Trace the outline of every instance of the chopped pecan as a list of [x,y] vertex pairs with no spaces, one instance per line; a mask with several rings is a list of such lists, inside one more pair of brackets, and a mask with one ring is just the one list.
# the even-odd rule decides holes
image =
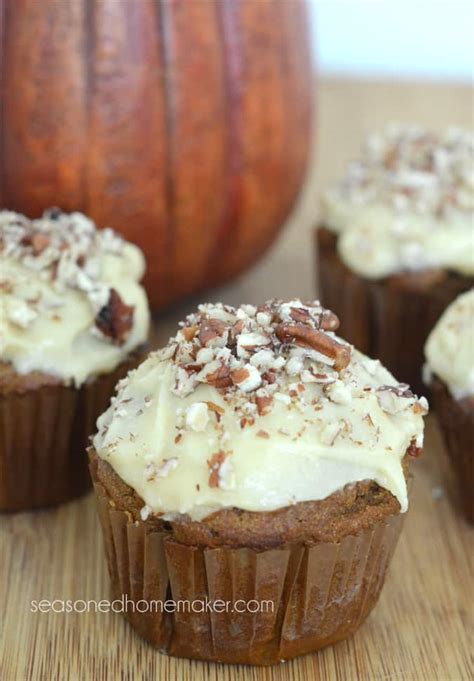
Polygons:
[[290,310],[290,316],[294,321],[298,322],[305,323],[311,320],[311,316],[308,310],[301,308],[292,307]]
[[225,412],[224,408],[211,401],[207,401],[206,403],[208,407],[209,410],[214,412],[219,420],[220,418]]
[[107,304],[100,309],[95,318],[95,324],[102,334],[108,338],[115,344],[120,345],[124,343],[133,325],[133,316],[134,310],[133,306],[126,305],[116,290],[111,288]]
[[206,376],[206,382],[211,385],[218,389],[228,388],[234,384],[230,375],[230,368],[223,364],[217,369],[211,373]]
[[195,336],[198,329],[198,328],[195,324],[194,326],[182,327],[181,331],[186,341],[190,341],[194,339]]
[[416,415],[426,415],[427,413],[427,409],[424,405],[419,402],[421,401],[418,401],[414,403],[413,408],[413,413]]
[[220,468],[228,454],[222,450],[220,450],[212,455],[211,459],[207,460],[207,463],[209,471],[209,477],[208,481],[209,487],[214,488],[219,487],[219,472]]
[[414,396],[413,392],[410,389],[408,384],[404,383],[401,383],[395,386],[391,385],[383,385],[378,387],[376,391],[386,391],[390,392],[394,394],[398,397],[413,398]]
[[227,324],[221,320],[217,319],[206,319],[201,323],[199,331],[199,340],[202,346],[204,347],[211,341],[218,337],[222,337],[224,333],[228,328]]
[[249,378],[249,370],[246,368],[242,368],[231,371],[230,374],[232,381],[233,384],[239,384],[243,382],[247,379]]
[[2,291],[7,294],[11,294],[13,291],[13,285],[11,281],[9,280],[2,280],[4,281],[0,281],[0,291]]
[[339,319],[333,312],[329,310],[325,310],[321,315],[320,324],[320,328],[327,331],[334,331],[338,329],[340,324]]
[[237,340],[237,336],[243,331],[244,325],[244,320],[239,320],[231,327],[229,335],[229,341],[228,345],[231,347],[235,346]]
[[351,352],[350,346],[340,343],[326,333],[299,323],[293,325],[281,323],[277,326],[275,330],[276,335],[282,343],[288,343],[295,342],[300,345],[309,347],[334,360],[334,369],[339,372],[346,367],[350,362]]
[[45,234],[39,233],[35,233],[31,239],[31,244],[34,256],[39,255],[48,247],[50,242],[49,238]]
[[414,458],[417,458],[421,456],[422,452],[422,448],[417,446],[414,440],[412,440],[409,447],[408,446],[407,453],[408,455]]
[[277,376],[275,372],[270,370],[268,370],[262,374],[262,377],[267,383],[272,384],[276,382]]
[[263,416],[270,410],[273,400],[272,396],[257,396],[256,399],[257,412],[259,416]]

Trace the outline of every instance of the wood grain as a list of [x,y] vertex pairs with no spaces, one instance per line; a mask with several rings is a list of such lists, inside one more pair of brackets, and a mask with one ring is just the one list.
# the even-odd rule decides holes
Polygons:
[[[0,677],[6,681],[69,679],[156,679],[174,681],[313,681],[317,680],[450,681],[473,678],[468,639],[472,636],[472,577],[473,533],[457,513],[453,480],[434,417],[429,417],[424,458],[413,463],[415,478],[411,508],[380,602],[361,630],[351,639],[313,655],[271,668],[230,667],[165,658],[139,639],[118,614],[36,614],[29,612],[31,599],[99,599],[109,597],[108,581],[93,496],[51,510],[30,514],[0,516],[0,592],[1,624]],[[314,292],[310,230],[316,221],[317,191],[339,173],[345,160],[355,154],[362,133],[389,120],[416,121],[438,128],[448,123],[470,125],[472,102],[470,88],[458,86],[331,81],[320,84],[319,163],[309,176],[306,190],[280,241],[258,268],[238,283],[208,294],[210,299],[230,302],[257,301],[273,296],[311,296]],[[197,301],[191,301],[157,320],[157,342],[168,338],[177,320]]]

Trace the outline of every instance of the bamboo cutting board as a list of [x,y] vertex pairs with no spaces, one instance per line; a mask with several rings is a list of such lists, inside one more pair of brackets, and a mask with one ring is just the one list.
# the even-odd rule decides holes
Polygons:
[[[355,637],[322,651],[272,668],[235,667],[166,658],[141,641],[117,613],[32,614],[30,601],[43,599],[99,600],[110,597],[102,544],[92,495],[49,511],[0,516],[0,677],[3,681],[104,679],[183,681],[334,681],[370,680],[399,681],[467,680],[474,677],[468,642],[472,642],[472,575],[473,533],[456,512],[454,483],[434,417],[428,419],[425,455],[411,466],[415,476],[411,507],[379,604]],[[307,297],[314,295],[311,229],[316,220],[317,191],[341,171],[344,162],[356,153],[361,135],[390,120],[413,121],[437,128],[447,124],[472,125],[472,98],[470,88],[441,85],[390,84],[331,80],[319,85],[318,163],[310,173],[305,191],[282,239],[255,270],[235,284],[208,295],[210,299],[232,303],[260,301],[270,297],[296,295]],[[196,303],[191,302],[156,321],[157,342],[167,339],[177,322]]]

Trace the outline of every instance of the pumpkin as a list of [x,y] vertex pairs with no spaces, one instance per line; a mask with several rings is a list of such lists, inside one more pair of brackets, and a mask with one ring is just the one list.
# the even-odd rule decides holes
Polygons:
[[149,264],[145,281],[153,307],[164,306],[190,293],[220,283],[242,271],[268,247],[291,208],[302,181],[309,144],[312,84],[305,0],[40,0],[0,0],[1,155],[0,206],[34,216],[51,205],[88,214],[101,226],[112,226],[143,248]]

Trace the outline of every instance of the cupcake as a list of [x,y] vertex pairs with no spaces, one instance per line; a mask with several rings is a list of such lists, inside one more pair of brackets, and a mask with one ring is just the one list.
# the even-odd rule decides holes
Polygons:
[[462,509],[469,522],[474,523],[474,471],[473,454],[474,432],[474,290],[472,289],[457,298],[445,311],[430,334],[425,347],[425,379],[431,390],[434,405],[444,438],[447,450],[458,478]]
[[370,136],[360,159],[350,164],[343,180],[323,196],[321,226],[318,232],[320,294],[324,303],[335,310],[343,320],[345,337],[363,352],[378,358],[400,379],[410,384],[415,390],[422,391],[421,370],[423,362],[423,348],[427,335],[442,312],[460,293],[472,287],[474,270],[473,189],[474,140],[471,132],[455,129],[436,135],[413,127],[391,127],[381,134]]
[[377,362],[364,356],[334,334],[339,319],[317,302],[271,301],[259,307],[206,304],[187,317],[166,347],[153,353],[121,382],[109,408],[100,418],[89,456],[114,596],[127,604],[126,617],[139,633],[161,651],[170,655],[231,663],[270,664],[318,649],[350,635],[364,620],[377,601],[408,505],[407,480],[409,458],[420,453],[427,401],[416,397]]
[[138,283],[144,271],[144,259],[138,248],[124,241],[110,229],[96,230],[94,223],[80,213],[67,214],[52,208],[41,219],[32,220],[11,211],[0,211],[0,510],[23,510],[55,504],[81,494],[90,485],[88,472],[86,448],[97,418],[107,406],[117,381],[139,363],[140,351],[148,336],[149,316],[146,294]]

